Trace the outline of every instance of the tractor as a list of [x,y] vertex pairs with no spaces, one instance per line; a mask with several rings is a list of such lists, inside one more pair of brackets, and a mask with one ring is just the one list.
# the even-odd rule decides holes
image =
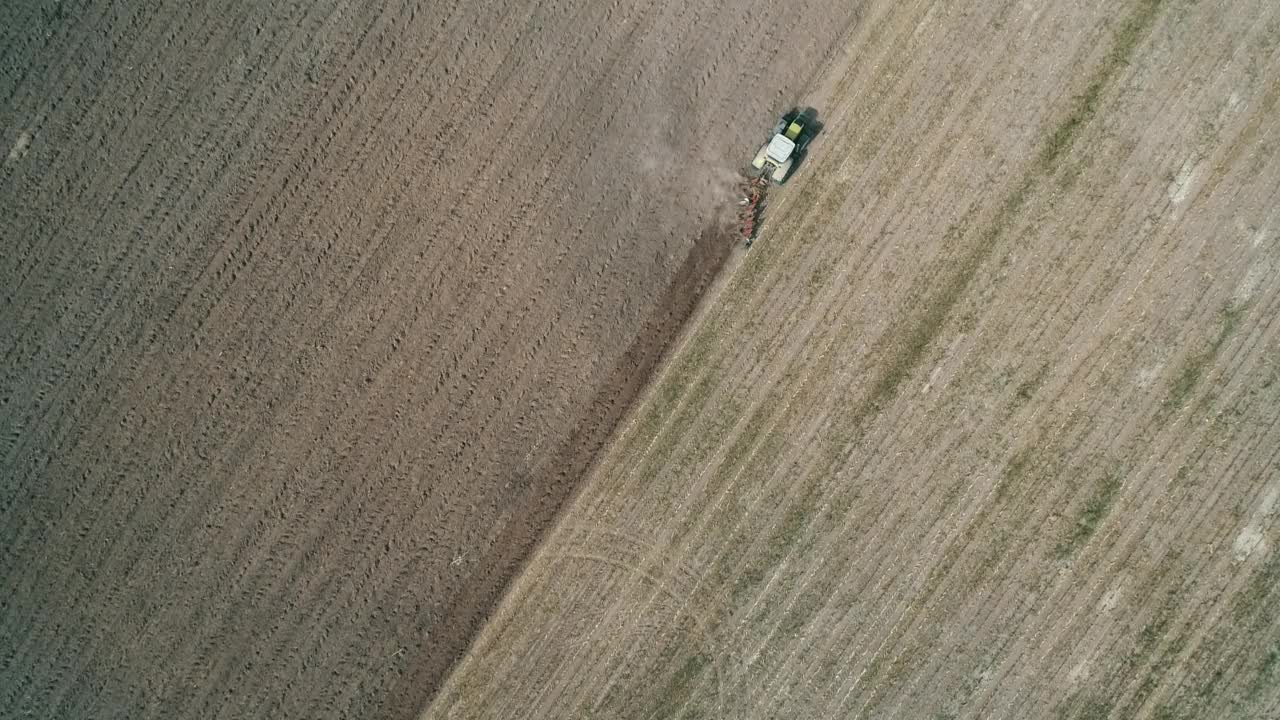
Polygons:
[[762,176],[767,175],[773,182],[781,184],[788,178],[797,160],[803,153],[815,130],[808,113],[795,109],[785,114],[774,130],[771,139],[762,146],[751,164]]

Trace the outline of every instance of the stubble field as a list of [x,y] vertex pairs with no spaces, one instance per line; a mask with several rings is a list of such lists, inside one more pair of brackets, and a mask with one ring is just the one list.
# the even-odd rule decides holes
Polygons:
[[0,14],[0,559],[0,717],[413,717],[423,707],[616,424],[732,244],[716,224],[739,156],[849,27],[855,11],[821,2],[649,3],[514,0],[476,3],[5,3]]
[[1268,2],[873,2],[805,101],[821,109],[826,126],[798,177],[773,199],[761,237],[749,254],[736,256],[649,390],[423,718],[483,717],[1268,718],[1280,716],[1280,49],[1280,7]]

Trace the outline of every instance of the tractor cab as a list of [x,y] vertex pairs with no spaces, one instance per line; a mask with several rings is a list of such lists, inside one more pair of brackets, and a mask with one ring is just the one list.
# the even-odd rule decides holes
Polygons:
[[804,126],[798,117],[789,122],[783,134],[786,138],[794,142],[798,142],[804,130]]

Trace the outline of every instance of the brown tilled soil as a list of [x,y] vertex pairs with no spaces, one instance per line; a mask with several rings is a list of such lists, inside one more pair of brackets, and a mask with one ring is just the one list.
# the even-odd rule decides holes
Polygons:
[[0,575],[0,715],[16,717],[410,717],[423,706],[586,469],[733,244],[719,229],[734,170],[852,22],[855,9],[827,2],[623,2],[510,0],[374,6],[362,3],[10,3],[0,9]]

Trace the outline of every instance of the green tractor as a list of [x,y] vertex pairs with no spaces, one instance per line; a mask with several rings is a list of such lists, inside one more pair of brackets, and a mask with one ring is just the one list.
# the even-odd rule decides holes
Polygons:
[[786,181],[798,159],[803,153],[809,141],[815,133],[815,124],[806,112],[796,109],[785,114],[774,130],[771,139],[762,146],[752,162],[752,166],[763,175],[767,174],[774,182],[780,184]]

